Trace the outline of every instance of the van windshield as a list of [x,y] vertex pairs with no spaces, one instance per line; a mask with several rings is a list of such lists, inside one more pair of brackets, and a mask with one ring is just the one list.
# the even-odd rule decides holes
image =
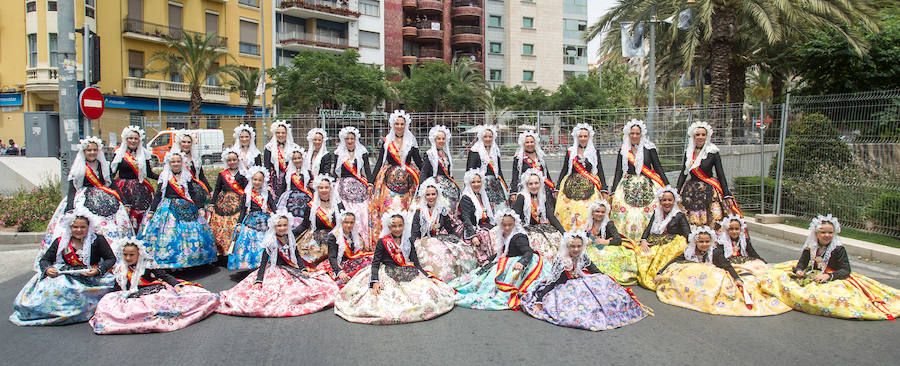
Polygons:
[[168,146],[171,136],[171,134],[163,134],[159,136],[151,143],[151,147],[155,147]]

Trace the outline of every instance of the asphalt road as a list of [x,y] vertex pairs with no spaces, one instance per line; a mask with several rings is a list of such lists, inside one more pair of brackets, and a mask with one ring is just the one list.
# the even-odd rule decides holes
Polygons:
[[[793,312],[766,318],[744,318],[709,315],[660,303],[652,292],[634,285],[634,290],[640,301],[654,309],[656,315],[624,328],[600,332],[592,332],[555,326],[514,311],[491,312],[456,308],[448,314],[427,322],[386,326],[372,326],[349,323],[336,316],[331,309],[301,317],[272,319],[234,317],[217,314],[180,331],[158,334],[97,336],[86,323],[52,327],[17,327],[7,321],[0,321],[2,365],[62,365],[75,363],[95,365],[127,364],[132,365],[277,365],[288,364],[311,365],[391,365],[424,364],[430,365],[587,364],[641,365],[654,364],[693,365],[722,364],[773,365],[796,364],[836,365],[874,365],[895,364],[899,358],[900,323],[885,321],[848,321]],[[0,302],[6,304],[4,316],[10,313],[15,295],[31,276],[30,265],[36,251],[33,246],[0,246],[0,266],[8,272],[0,272]],[[200,282],[212,292],[231,288],[241,278],[226,270],[208,267],[179,273],[179,277]],[[852,258],[851,262],[855,271],[900,289],[900,268]],[[771,262],[796,259],[799,245],[778,243],[763,237],[754,237],[754,243],[761,255]]]

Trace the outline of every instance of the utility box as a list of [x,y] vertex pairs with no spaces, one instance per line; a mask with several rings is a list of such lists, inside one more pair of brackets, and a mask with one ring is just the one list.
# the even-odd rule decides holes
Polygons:
[[60,133],[59,112],[24,112],[24,124],[26,157],[59,157]]

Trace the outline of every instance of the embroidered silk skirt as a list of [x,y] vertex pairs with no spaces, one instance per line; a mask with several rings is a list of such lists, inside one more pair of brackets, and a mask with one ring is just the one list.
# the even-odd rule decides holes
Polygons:
[[149,207],[152,199],[153,193],[152,187],[136,179],[127,179],[119,178],[114,181],[124,205],[130,208],[129,212],[132,226],[135,230],[139,230],[141,224],[145,213]]
[[431,272],[436,276],[443,281],[449,281],[469,272],[480,265],[475,248],[470,244],[466,243],[454,235],[442,234],[437,236],[423,237],[415,242],[416,251],[420,262],[423,268]]
[[816,271],[808,274],[803,278],[795,278],[790,275],[796,260],[772,265],[772,270],[761,276],[761,286],[763,291],[777,297],[786,304],[796,310],[812,314],[838,318],[868,320],[878,320],[893,319],[900,316],[900,290],[880,283],[863,275],[852,273],[847,279],[830,281],[820,284],[811,280],[812,276],[822,272]]
[[374,243],[380,235],[382,214],[392,209],[409,210],[416,193],[417,184],[414,178],[407,170],[400,166],[387,164],[379,171],[373,184],[374,188],[368,212],[369,240],[367,247],[374,248]]
[[641,175],[625,175],[620,181],[611,199],[610,219],[614,222],[620,234],[624,236],[623,241],[629,241],[636,245],[639,241],[655,209],[658,205],[658,201],[655,197],[655,193],[660,186],[645,176]]
[[261,244],[268,227],[267,223],[269,215],[261,211],[255,211],[247,214],[236,233],[236,237],[233,250],[229,255],[227,267],[230,270],[241,270],[252,269],[258,267],[260,263],[264,249]]
[[644,253],[639,246],[635,248],[635,258],[638,270],[638,281],[641,286],[650,290],[655,291],[657,286],[653,279],[661,269],[672,260],[682,254],[687,244],[686,240],[683,236],[677,235],[655,235],[651,234],[648,241],[651,245],[648,253]]
[[158,268],[183,268],[204,265],[217,260],[217,251],[211,229],[204,218],[199,216],[197,207],[190,202],[179,198],[175,199],[163,198],[156,211],[139,233],[138,238],[145,241],[145,247],[150,254],[154,256]]
[[601,194],[590,180],[577,173],[572,173],[563,178],[559,185],[561,188],[558,194],[555,209],[555,215],[565,230],[582,229],[586,222],[591,219],[591,213],[589,207],[591,203],[601,199]]
[[[509,257],[505,267],[501,268],[499,261],[488,263],[450,282],[449,285],[457,290],[456,305],[468,308],[486,310],[507,310],[518,303],[517,299],[511,298],[519,296],[548,276],[550,271],[549,265],[544,265],[543,261],[536,253],[529,264],[520,272],[513,271],[512,267],[521,257]],[[509,287],[501,290],[497,282],[510,285]]]
[[[41,273],[36,273],[19,292],[14,301],[13,308],[14,312],[8,317],[10,321],[19,326],[60,325],[76,323],[88,321],[93,315],[100,299],[114,287],[114,278],[110,273],[100,276],[85,277],[87,276],[61,274],[52,278]],[[86,268],[65,265],[57,268],[61,270],[73,270]]]
[[[539,312],[533,308],[536,301],[535,291],[529,291],[524,298],[522,307],[523,311],[535,318],[560,326],[597,331],[613,329],[638,322],[649,314],[636,299],[630,291],[622,287],[610,277],[602,273],[586,275],[582,277],[571,279],[548,292],[542,299],[543,307]],[[536,291],[539,286],[534,286]]]
[[378,276],[382,289],[376,297],[370,290],[371,266],[357,273],[341,291],[334,308],[337,315],[350,322],[368,324],[394,324],[415,322],[428,320],[449,312],[454,307],[454,291],[446,283],[428,278],[415,268],[389,265],[382,265]]
[[[372,254],[361,256],[355,258],[344,258],[340,263],[341,271],[345,272],[352,279],[359,272],[370,266],[373,258]],[[335,281],[340,288],[342,288],[347,284],[338,278],[329,265],[329,269],[327,271]],[[328,263],[327,261],[322,263]]]
[[635,250],[627,245],[604,245],[592,244],[585,247],[585,252],[593,263],[604,273],[612,277],[615,281],[624,286],[629,285],[634,285],[637,281],[637,263],[635,257]]
[[[346,177],[338,180],[337,185],[337,192],[345,208],[350,212],[354,213],[355,219],[354,231],[358,233],[360,239],[364,245],[365,249],[372,250],[374,241],[370,239],[369,224],[369,213],[370,201],[366,185],[354,177]],[[337,226],[341,223],[335,223]]]
[[232,191],[227,190],[220,193],[210,213],[209,223],[216,243],[217,251],[218,255],[227,255],[233,251],[234,239],[235,230],[239,223],[241,201],[243,197]]
[[722,215],[728,215],[732,213],[730,208],[725,204],[723,196],[711,185],[705,182],[696,179],[692,176],[683,186],[680,193],[682,199],[681,204],[684,208],[685,214],[692,228],[705,225],[718,231],[719,222],[725,217]]
[[442,189],[443,197],[448,200],[449,206],[453,211],[458,205],[461,194],[460,188],[457,183],[443,175],[436,175],[434,178]]
[[492,209],[496,212],[499,208],[508,207],[507,201],[509,197],[506,195],[508,194],[503,182],[495,175],[484,175],[483,186],[489,199]]
[[524,228],[526,233],[529,238],[529,242],[531,247],[535,252],[545,258],[552,258],[556,256],[559,246],[563,241],[563,235],[556,228],[549,224],[536,224],[527,226]]
[[303,275],[301,271],[294,267],[270,264],[266,268],[264,279],[261,288],[257,289],[253,287],[256,280],[258,269],[252,272],[233,288],[220,293],[220,304],[216,312],[230,315],[254,317],[287,317],[298,316],[317,312],[333,304],[339,290],[337,284],[326,274],[318,273],[308,277]]
[[141,288],[135,292],[118,291],[107,294],[100,300],[95,313],[89,322],[96,334],[127,334],[161,332],[168,332],[184,328],[205,318],[214,312],[219,305],[219,296],[197,286],[187,285],[182,287],[181,293],[177,293],[173,287],[167,284],[153,284]]

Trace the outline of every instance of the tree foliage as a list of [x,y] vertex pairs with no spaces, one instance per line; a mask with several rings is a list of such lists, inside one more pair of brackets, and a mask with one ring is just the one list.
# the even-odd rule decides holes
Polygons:
[[410,75],[399,82],[395,86],[407,110],[421,112],[466,111],[480,110],[482,105],[481,101],[485,93],[485,84],[483,76],[477,68],[467,59],[455,59],[451,65],[439,61],[425,63],[421,66],[410,68]]

